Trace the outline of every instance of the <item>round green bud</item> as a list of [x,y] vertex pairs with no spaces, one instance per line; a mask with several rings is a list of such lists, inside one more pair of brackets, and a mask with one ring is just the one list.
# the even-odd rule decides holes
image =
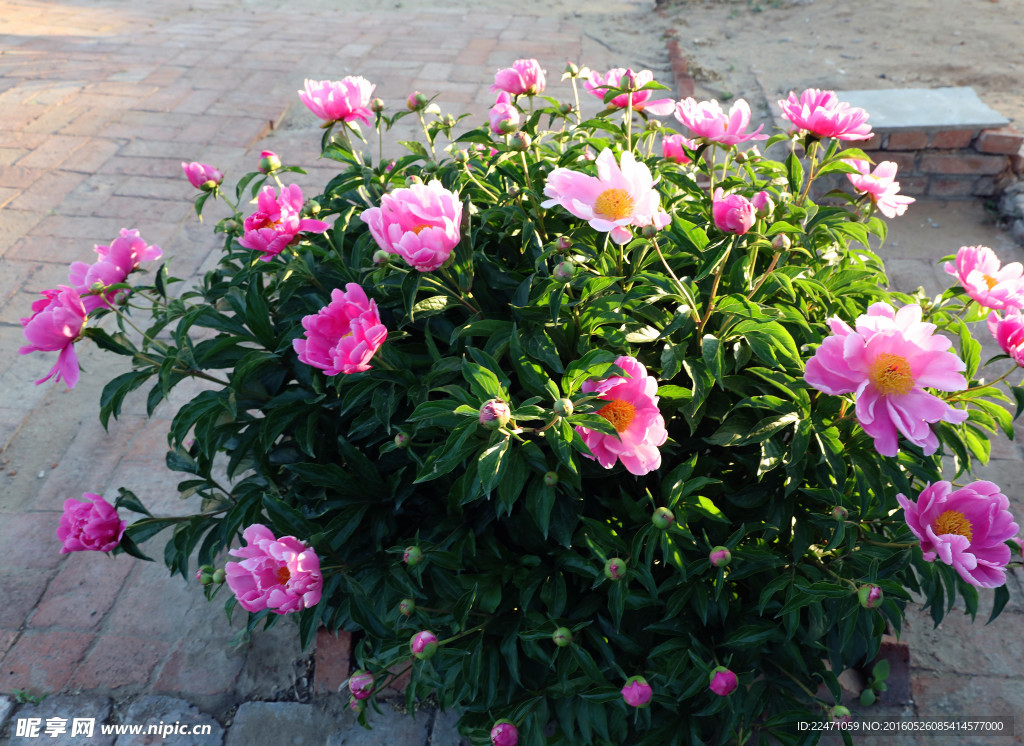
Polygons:
[[776,235],[772,241],[772,247],[778,251],[784,251],[789,249],[793,244],[787,235],[781,233]]
[[399,612],[405,616],[411,616],[416,610],[416,606],[415,601],[411,598],[404,598],[399,605]]
[[370,104],[371,112],[378,113],[382,112],[385,108],[385,102],[381,98],[377,97],[372,100]]
[[543,478],[544,484],[549,487],[554,486],[559,482],[559,477],[557,473],[553,471],[548,471],[550,472],[546,472]]
[[617,581],[623,578],[626,573],[626,565],[625,561],[617,557],[608,560],[605,564],[604,569],[604,573],[607,578],[613,581]]
[[657,528],[663,530],[668,529],[675,521],[675,517],[672,511],[665,507],[658,507],[652,516],[652,524]]
[[383,249],[378,249],[373,255],[373,263],[378,266],[381,266],[389,263],[391,254]]
[[400,432],[395,435],[394,440],[396,447],[401,448],[408,448],[411,438],[406,432]]
[[403,554],[403,561],[410,566],[414,566],[418,564],[422,561],[423,555],[422,551],[417,546],[413,545],[406,548]]
[[832,518],[838,521],[843,521],[847,520],[848,516],[848,511],[845,507],[841,506],[836,506],[832,509],[831,514]]
[[552,275],[555,280],[564,283],[568,283],[573,279],[576,269],[574,264],[568,261],[564,261],[556,265],[553,271]]
[[573,635],[570,629],[566,627],[558,627],[552,635],[552,641],[559,647],[565,647],[571,644],[573,640]]
[[213,572],[212,577],[212,582],[219,585],[224,583],[226,579],[226,571],[222,568],[218,568]]
[[527,132],[519,131],[514,134],[511,138],[510,147],[515,151],[520,152],[528,150],[532,144],[532,138]]
[[715,546],[709,554],[709,560],[713,566],[720,568],[725,567],[730,563],[732,558],[730,550],[723,546]]
[[560,398],[554,403],[553,408],[556,414],[560,416],[567,417],[573,414],[574,408],[573,402],[567,398]]

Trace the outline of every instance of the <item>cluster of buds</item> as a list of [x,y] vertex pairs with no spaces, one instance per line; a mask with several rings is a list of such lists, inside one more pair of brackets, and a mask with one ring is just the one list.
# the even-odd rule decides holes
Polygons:
[[201,565],[197,571],[195,577],[203,586],[220,585],[224,583],[226,578],[225,570],[222,568],[215,569],[212,565]]

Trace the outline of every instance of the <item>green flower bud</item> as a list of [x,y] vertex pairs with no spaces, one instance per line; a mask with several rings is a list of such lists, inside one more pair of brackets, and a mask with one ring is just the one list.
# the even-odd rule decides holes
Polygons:
[[841,506],[836,506],[832,509],[831,514],[832,518],[838,521],[845,521],[848,517],[848,511],[845,507]]
[[575,266],[572,262],[564,261],[556,265],[552,275],[555,280],[564,283],[568,283],[573,279],[575,272]]
[[672,511],[665,507],[659,507],[654,513],[652,517],[652,523],[657,529],[666,530],[675,522],[675,517]]
[[573,640],[573,635],[570,629],[565,627],[558,627],[552,635],[552,641],[559,647],[565,647],[571,644]]
[[624,560],[615,557],[608,560],[605,564],[604,569],[604,573],[607,578],[613,581],[617,581],[623,578],[626,573],[626,564]]
[[573,402],[567,398],[560,398],[554,403],[553,408],[556,414],[560,416],[567,417],[573,414],[574,408]]
[[403,554],[403,561],[410,566],[414,566],[418,564],[422,561],[423,555],[422,551],[417,546],[413,545],[406,548]]
[[511,138],[510,147],[515,151],[520,152],[528,150],[532,144],[532,138],[528,133],[520,131],[514,134]]
[[730,563],[732,558],[730,550],[723,546],[715,546],[709,554],[709,559],[712,565],[719,568],[726,567]]
[[399,612],[405,616],[411,616],[416,610],[416,604],[414,600],[410,598],[404,598],[399,605]]
[[408,447],[411,439],[407,433],[403,432],[398,432],[394,438],[395,445],[399,448],[404,448]]
[[373,255],[373,262],[375,265],[380,266],[387,264],[390,260],[390,253],[383,249],[378,249]]
[[370,104],[371,112],[378,113],[382,112],[385,108],[385,103],[381,98],[377,97],[372,100]]
[[224,583],[226,579],[226,571],[222,568],[218,568],[213,572],[212,577],[212,582],[219,585]]
[[548,471],[550,472],[546,472],[543,478],[544,484],[549,487],[554,486],[559,482],[559,477],[557,473],[553,471]]
[[858,599],[861,606],[866,609],[874,609],[881,605],[883,598],[883,592],[881,588],[875,585],[863,585],[857,590]]
[[489,429],[497,429],[507,425],[511,416],[511,410],[506,402],[496,399],[491,399],[483,404],[479,410],[479,420],[480,424]]
[[413,111],[417,111],[423,108],[427,105],[428,101],[427,97],[419,91],[414,91],[407,99],[406,105],[409,110]]
[[783,251],[787,250],[791,247],[792,243],[788,236],[781,233],[776,235],[772,241],[772,247],[778,251]]

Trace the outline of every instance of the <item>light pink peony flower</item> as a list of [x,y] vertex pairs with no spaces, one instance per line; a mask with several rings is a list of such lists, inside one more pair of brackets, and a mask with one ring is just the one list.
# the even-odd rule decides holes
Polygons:
[[920,541],[924,559],[932,562],[938,557],[944,563],[952,566],[967,583],[984,588],[995,588],[1005,584],[1005,567],[1011,556],[1011,551],[1005,542],[1014,538],[1019,529],[1009,510],[1009,501],[991,481],[976,481],[955,491],[949,482],[940,481],[927,486],[920,492],[916,504],[900,493],[896,498],[904,510],[907,525]]
[[618,437],[577,426],[576,428],[596,460],[605,468],[611,468],[619,459],[631,474],[643,475],[660,468],[661,458],[658,448],[667,441],[667,433],[663,417],[658,408],[657,381],[647,373],[646,367],[633,357],[621,356],[614,363],[630,376],[628,378],[614,376],[601,381],[586,381],[581,388],[584,393],[599,393],[599,399],[609,402],[596,412],[614,425]]
[[32,303],[33,316],[21,319],[24,334],[29,344],[19,348],[19,354],[27,354],[37,351],[59,351],[58,360],[45,377],[36,381],[36,386],[55,376],[58,381],[63,379],[69,388],[74,388],[79,378],[79,367],[73,344],[78,339],[85,324],[87,312],[79,295],[75,289],[67,286],[59,286],[56,290],[42,291],[43,298]]
[[728,669],[722,666],[717,666],[711,673],[709,687],[711,691],[720,696],[727,696],[735,690],[738,684],[738,679],[735,673]]
[[865,110],[839,101],[833,91],[813,89],[807,89],[797,98],[794,92],[790,92],[788,98],[778,102],[783,116],[795,125],[796,130],[806,132],[818,138],[833,138],[841,140],[869,140],[873,134],[867,120],[869,115]]
[[986,246],[964,246],[959,249],[954,263],[946,262],[945,267],[946,272],[956,277],[973,300],[985,307],[998,310],[1024,309],[1024,268],[1018,261],[1002,266],[994,251]]
[[490,732],[490,737],[492,746],[517,746],[519,740],[519,736],[517,728],[511,721],[505,720],[499,720],[492,728]]
[[298,91],[300,99],[317,117],[328,122],[342,121],[347,122],[360,119],[367,124],[372,124],[373,116],[370,106],[375,86],[361,76],[348,76],[339,81],[322,81],[304,80],[304,90]]
[[512,95],[537,95],[544,91],[546,84],[545,71],[541,69],[540,64],[536,59],[522,59],[514,61],[512,67],[499,70],[495,76],[495,83],[490,86],[492,91],[503,91]]
[[848,173],[847,177],[857,191],[868,194],[871,200],[886,217],[892,218],[904,214],[908,206],[916,201],[914,198],[899,194],[899,182],[895,181],[897,166],[893,161],[881,161],[872,172],[869,162],[859,159],[842,159],[859,170],[858,174]]
[[[602,100],[610,88],[625,88],[628,81],[635,87],[641,87],[653,81],[653,74],[649,69],[637,72],[624,68],[612,68],[604,76],[596,72],[591,72],[589,79],[584,82],[585,89]],[[616,95],[606,106],[625,110],[631,101],[633,111],[642,111],[661,116],[671,115],[675,107],[674,100],[666,98],[651,100],[654,90],[649,89]]]
[[699,145],[695,140],[687,138],[680,134],[675,135],[668,135],[663,138],[663,157],[676,163],[682,165],[690,163],[691,159],[684,150],[684,147],[691,151],[695,150]]
[[193,187],[206,191],[211,191],[213,187],[222,183],[224,177],[223,173],[211,165],[195,162],[187,163],[182,161],[181,165],[186,176]]
[[834,334],[824,340],[806,366],[805,380],[816,389],[834,395],[856,393],[856,415],[865,432],[872,437],[879,453],[889,457],[898,455],[898,432],[931,456],[938,448],[938,440],[930,426],[934,422],[960,423],[967,419],[968,411],[955,409],[923,388],[930,387],[945,391],[960,391],[968,386],[964,376],[965,364],[950,348],[950,339],[934,334],[936,325],[922,322],[922,311],[919,305],[908,305],[896,311],[888,303],[875,303],[857,320],[855,330],[834,316],[828,322]]
[[279,198],[274,188],[268,185],[261,190],[257,198],[257,210],[244,220],[244,236],[238,241],[243,247],[262,252],[261,261],[269,261],[296,240],[300,232],[322,233],[327,230],[328,224],[319,220],[301,217],[303,198],[300,187],[292,185],[283,188]]
[[699,138],[704,138],[711,142],[729,146],[751,140],[766,140],[768,135],[759,135],[763,125],[752,133],[745,132],[750,122],[750,107],[744,99],[737,99],[726,116],[716,100],[698,102],[690,97],[675,104],[675,118],[688,128]]
[[315,606],[321,600],[322,578],[320,571],[320,561],[315,551],[293,536],[287,536],[277,539],[267,526],[253,523],[242,532],[247,545],[230,552],[233,556],[241,558],[240,562],[227,562],[225,567],[226,581],[241,606],[248,611],[255,612],[268,609],[277,614],[291,613]]
[[83,498],[92,502],[84,502],[71,498],[66,500],[56,533],[57,537],[63,544],[60,554],[78,551],[111,551],[117,547],[128,524],[118,516],[115,508],[99,495],[91,493],[84,493]]
[[433,180],[428,184],[414,184],[406,188],[401,188],[382,196],[380,206],[367,209],[359,216],[368,226],[378,245],[387,252],[398,255],[421,273],[438,269],[447,261],[452,251],[459,242],[462,207],[458,194],[445,189],[438,180]]
[[616,243],[625,244],[633,237],[629,226],[643,227],[651,225],[661,228],[667,226],[671,218],[660,208],[660,195],[654,187],[655,182],[646,164],[637,161],[631,151],[621,154],[621,168],[611,150],[606,148],[597,157],[598,176],[594,177],[564,168],[556,168],[548,176],[544,193],[549,199],[541,204],[545,208],[560,205],[578,218],[585,220],[597,231],[608,232]]
[[498,95],[495,105],[490,108],[489,115],[490,129],[494,134],[505,135],[515,131],[520,126],[520,116],[519,111],[511,101],[510,94],[502,90]]
[[137,230],[122,229],[119,237],[113,240],[110,246],[95,246],[95,251],[100,257],[91,265],[81,262],[73,262],[70,267],[69,280],[81,297],[87,313],[103,305],[111,306],[117,293],[125,291],[114,291],[93,294],[93,289],[97,283],[107,286],[124,282],[130,273],[136,270],[143,261],[152,261],[162,257],[162,251],[159,246],[146,244]]
[[375,301],[368,299],[364,290],[356,283],[348,283],[344,292],[338,288],[332,291],[330,303],[314,315],[305,316],[302,320],[306,338],[293,339],[293,347],[301,362],[322,369],[329,376],[365,371],[371,368],[369,362],[387,338],[387,329],[381,322]]
[[987,320],[988,327],[993,336],[1005,353],[1011,357],[1018,366],[1024,367],[1024,314],[1016,311],[1001,318],[994,312],[990,314]]
[[628,705],[635,708],[640,708],[648,706],[653,694],[652,688],[643,676],[634,676],[627,680],[621,691],[623,698]]
[[712,216],[716,227],[721,231],[738,235],[742,235],[749,231],[757,221],[757,208],[746,198],[741,195],[735,194],[725,195],[722,188],[718,187],[713,195]]

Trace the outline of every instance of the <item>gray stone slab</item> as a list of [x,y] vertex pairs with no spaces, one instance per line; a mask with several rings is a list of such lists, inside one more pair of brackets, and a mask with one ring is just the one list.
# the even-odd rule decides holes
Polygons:
[[345,717],[336,725],[337,729],[328,736],[326,746],[423,746],[427,741],[428,730],[433,713],[431,710],[418,710],[414,718],[399,711],[390,705],[382,704],[380,713],[370,713],[369,720],[372,730],[366,730],[357,723],[353,717]]
[[985,129],[1005,126],[1010,121],[983,103],[971,87],[946,87],[934,89],[896,89],[836,91],[837,98],[853,106],[865,109],[870,115],[869,123],[876,132],[889,132],[901,130],[937,131],[961,129]]
[[469,739],[462,739],[457,729],[458,714],[453,711],[437,712],[427,746],[470,746]]
[[[76,746],[85,742],[93,746],[112,746],[115,737],[100,735],[101,725],[107,720],[111,711],[110,699],[99,697],[63,695],[48,696],[37,704],[25,704],[9,722],[9,746],[25,746],[42,742],[55,746]],[[27,728],[20,737],[17,729],[18,721],[22,721]],[[92,729],[77,732],[75,727]],[[90,732],[93,736],[87,739],[84,734]],[[38,731],[28,730],[33,725]]]
[[239,707],[226,737],[225,746],[323,746],[325,739],[324,730],[314,722],[314,710],[312,705],[293,702],[246,702]]
[[[185,700],[167,696],[151,695],[136,700],[121,714],[120,724],[128,726],[143,726],[141,734],[126,733],[118,735],[115,746],[219,746],[223,743],[224,732],[219,723],[209,715],[201,712]],[[163,736],[164,729],[170,726],[184,727],[188,733],[173,733]],[[197,726],[209,726],[209,733],[190,731]],[[149,726],[156,726],[157,733],[148,733]]]
[[13,710],[14,704],[11,698],[6,696],[0,695],[0,732],[3,732],[4,725],[8,717]]

